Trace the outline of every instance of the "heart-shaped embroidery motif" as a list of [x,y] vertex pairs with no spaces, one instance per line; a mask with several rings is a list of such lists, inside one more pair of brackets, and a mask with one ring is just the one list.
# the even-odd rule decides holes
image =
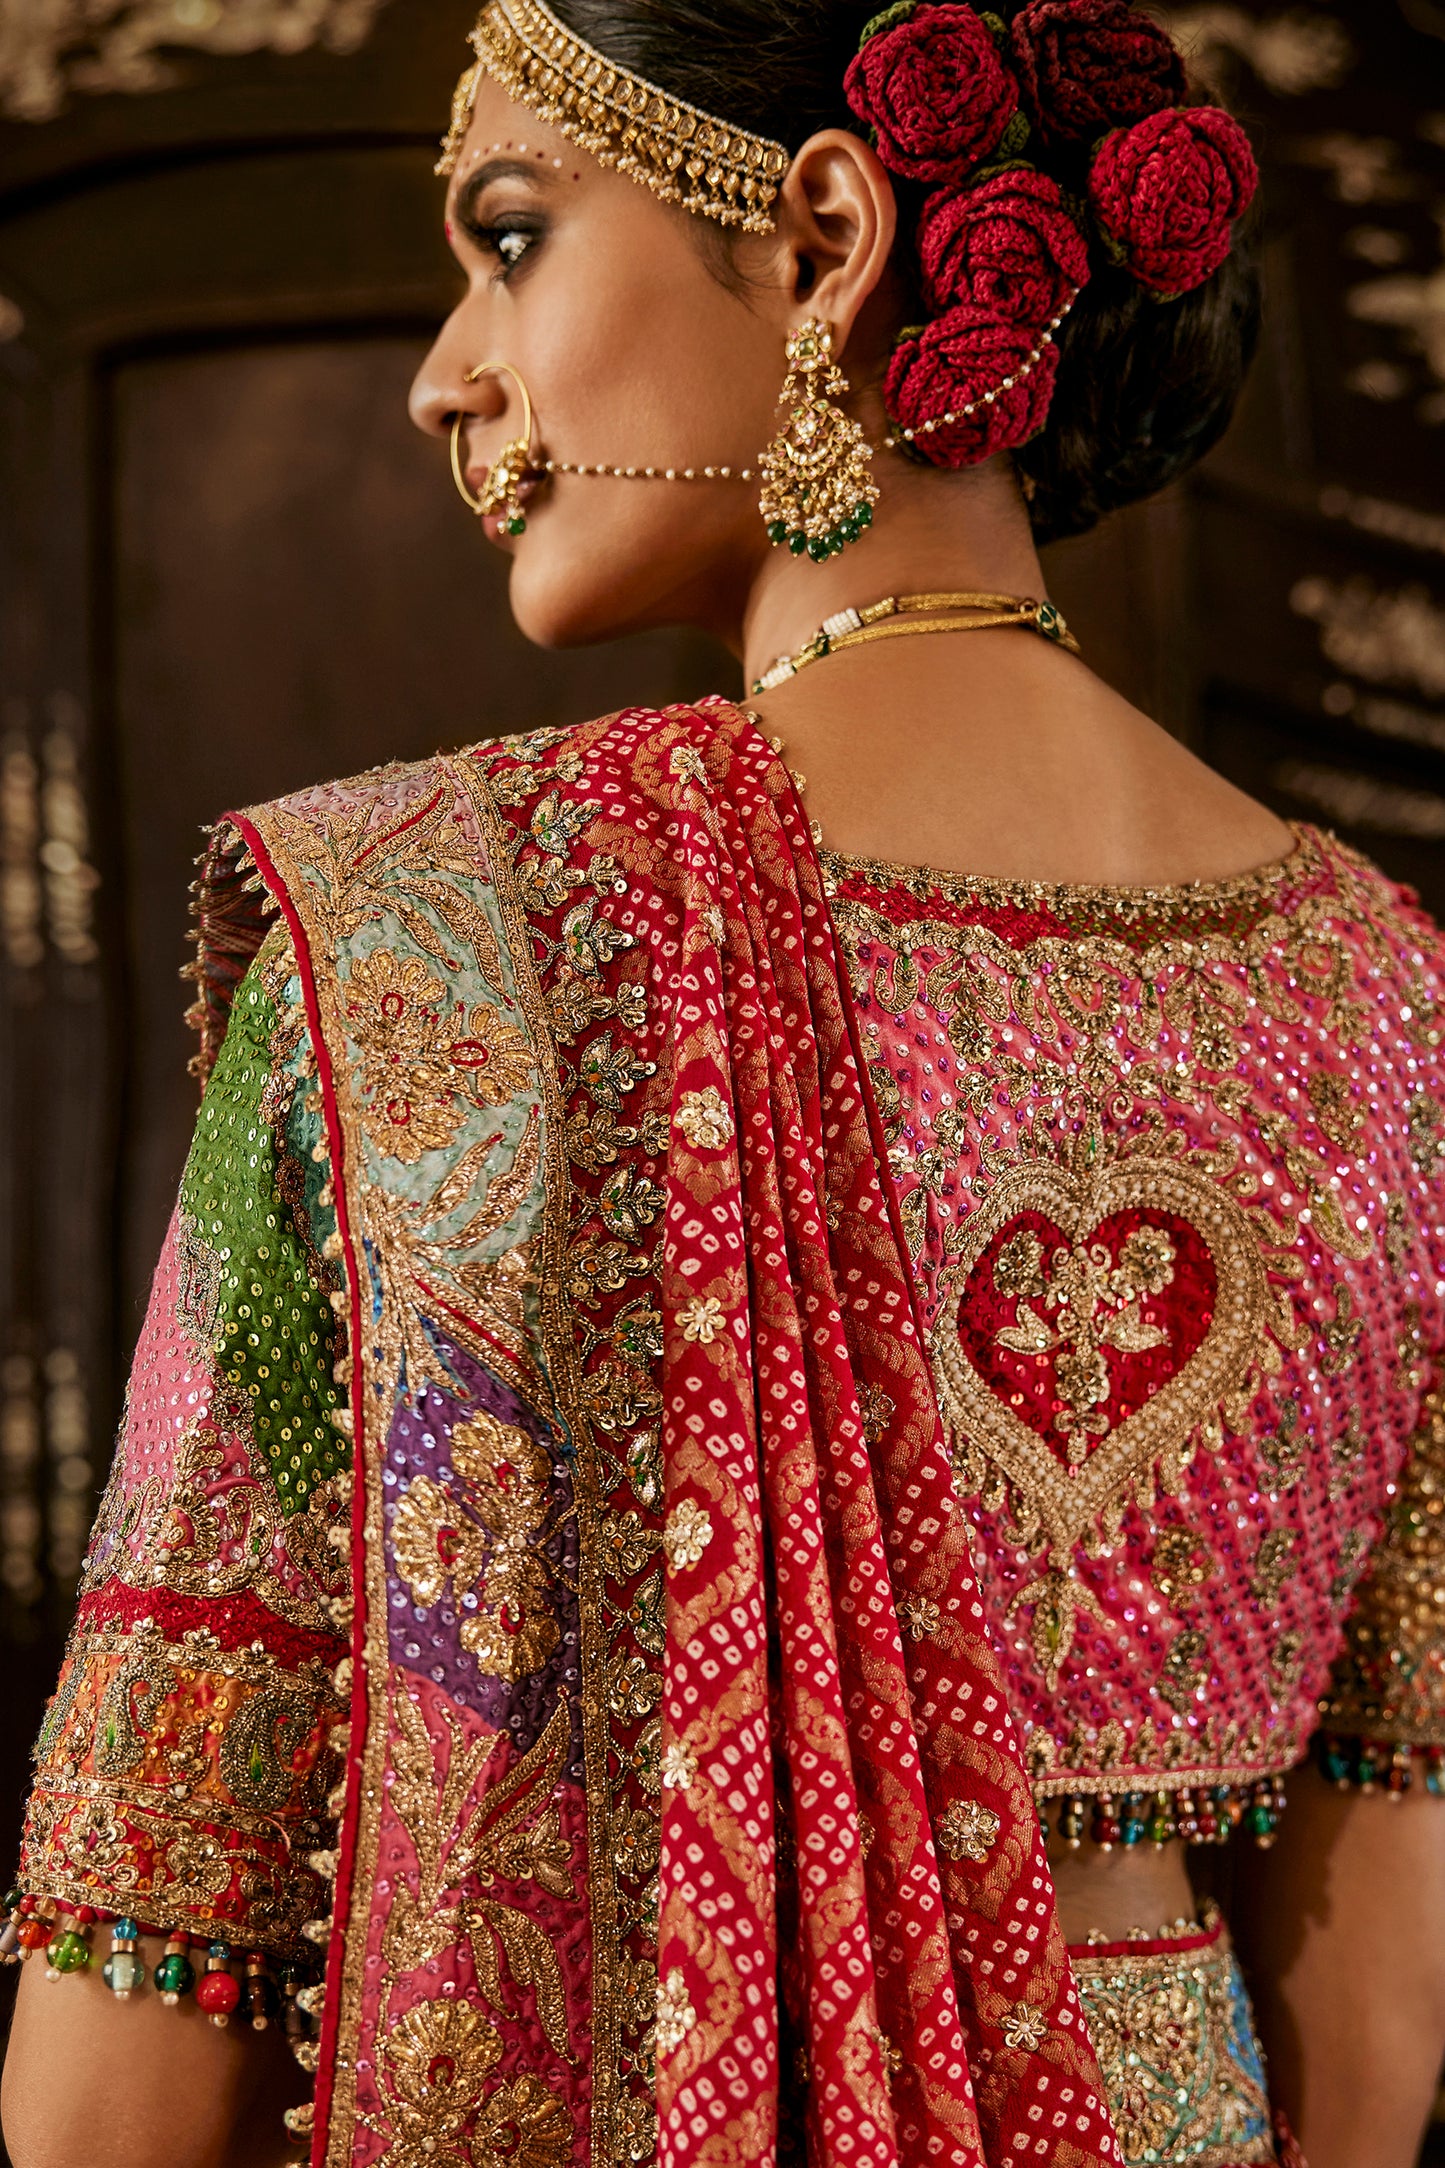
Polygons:
[[961,1443],[980,1450],[1007,1475],[1055,1552],[1066,1553],[1095,1521],[1111,1531],[1132,1494],[1177,1489],[1199,1428],[1245,1386],[1273,1311],[1264,1258],[1245,1209],[1215,1179],[1186,1160],[1138,1156],[1069,1167],[1051,1162],[1022,1162],[1007,1170],[963,1227],[932,1349],[943,1410]]

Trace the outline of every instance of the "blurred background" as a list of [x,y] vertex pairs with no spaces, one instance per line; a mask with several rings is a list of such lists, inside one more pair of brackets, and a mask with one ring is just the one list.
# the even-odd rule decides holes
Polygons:
[[[528,650],[506,616],[503,567],[459,510],[440,453],[407,426],[405,388],[454,287],[431,167],[476,0],[0,0],[0,1677],[0,1865],[13,1848],[30,1747],[51,1682],[143,1303],[195,1113],[181,980],[192,864],[204,821],[309,781],[515,728],[576,720],[624,703],[739,689],[731,661],[695,636],[660,637],[562,657]],[[1052,586],[1102,674],[1279,812],[1332,825],[1445,912],[1445,0],[1334,0],[1332,4],[1204,4],[1159,10],[1251,127],[1266,173],[1268,318],[1247,404],[1224,446],[1181,488],[1053,555]]]

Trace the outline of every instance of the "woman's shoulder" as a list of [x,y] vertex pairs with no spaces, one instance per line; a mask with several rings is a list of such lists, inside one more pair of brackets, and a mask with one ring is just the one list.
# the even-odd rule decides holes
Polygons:
[[706,696],[695,702],[656,707],[639,704],[578,722],[491,735],[411,761],[391,760],[351,775],[308,785],[225,817],[237,827],[276,820],[334,824],[363,812],[374,818],[390,809],[405,810],[459,771],[512,778],[525,771],[545,780],[582,780],[589,772],[624,775],[641,767],[659,743],[670,749],[685,741],[721,736],[735,740],[755,731],[753,720],[719,696]]

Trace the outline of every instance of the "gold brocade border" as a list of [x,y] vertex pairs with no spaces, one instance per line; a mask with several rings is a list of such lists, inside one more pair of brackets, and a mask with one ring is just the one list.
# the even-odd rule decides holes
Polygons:
[[539,1093],[543,1104],[544,1208],[539,1269],[543,1343],[558,1365],[551,1381],[574,1441],[578,1478],[574,1490],[578,1535],[579,1693],[589,1854],[588,1887],[592,1932],[592,2074],[590,2159],[601,2168],[621,2157],[613,2145],[620,2045],[615,1957],[619,1900],[614,1861],[605,1692],[607,1654],[601,1544],[598,1528],[600,1486],[595,1443],[585,1407],[572,1318],[563,1291],[563,1270],[571,1212],[571,1182],[566,1145],[566,1125],[548,1009],[534,962],[530,928],[515,877],[511,847],[500,815],[477,763],[457,757],[441,763],[465,793],[477,820],[495,893],[509,941],[517,999],[535,1036]]
[[[349,1782],[360,1762],[356,1829],[345,1886],[337,1875],[332,1928],[341,1938],[340,1964],[327,1962],[327,1992],[339,1998],[327,2016],[334,2043],[322,2160],[327,2168],[351,2168],[357,2114],[355,2060],[362,2019],[367,1921],[351,1932],[350,1892],[375,1884],[387,1746],[388,1627],[381,1469],[392,1410],[369,1391],[371,1335],[348,1335],[350,1402],[354,1439],[353,1478],[359,1489],[352,1512],[360,1515],[360,1543],[353,1552],[355,1602],[351,1643]],[[235,830],[253,852],[262,845],[258,863],[292,928],[318,1063],[350,1318],[364,1317],[366,1280],[355,1244],[361,1209],[360,1186],[363,1158],[349,1104],[349,1080],[333,1066],[332,1050],[346,1042],[335,982],[313,968],[325,938],[309,910],[313,883],[281,841],[280,824],[263,829],[248,822]],[[359,1724],[363,1733],[359,1756],[354,1732]]]
[[1197,1767],[1175,1766],[1166,1770],[1140,1771],[1125,1768],[1105,1773],[1090,1771],[1031,1780],[1031,1790],[1037,1802],[1072,1796],[1120,1798],[1134,1794],[1152,1797],[1162,1792],[1173,1796],[1183,1791],[1199,1792],[1225,1786],[1244,1791],[1262,1782],[1279,1783],[1306,1760],[1306,1749],[1298,1748],[1259,1764],[1202,1764]]

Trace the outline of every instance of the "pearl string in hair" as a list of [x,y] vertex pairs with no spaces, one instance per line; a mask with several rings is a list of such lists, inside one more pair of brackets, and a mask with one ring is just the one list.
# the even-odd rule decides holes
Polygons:
[[1051,321],[1021,366],[998,387],[985,393],[977,400],[920,423],[916,428],[895,429],[884,439],[888,448],[895,448],[901,443],[909,443],[973,416],[983,407],[992,406],[1003,392],[1011,390],[1028,378],[1043,357],[1044,350],[1053,344],[1056,333],[1078,300],[1081,289],[1075,289],[1062,309]]

